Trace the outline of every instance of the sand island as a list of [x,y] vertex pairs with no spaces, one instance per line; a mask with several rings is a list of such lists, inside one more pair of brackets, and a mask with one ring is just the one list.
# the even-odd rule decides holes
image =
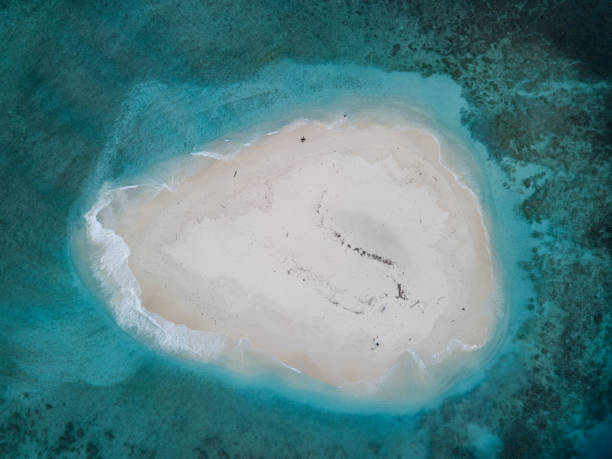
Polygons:
[[418,355],[423,365],[439,360],[458,342],[464,351],[481,347],[490,337],[494,315],[492,303],[495,281],[485,224],[475,195],[441,162],[439,142],[427,131],[419,128],[391,126],[368,121],[341,121],[332,126],[318,121],[298,121],[257,140],[232,157],[215,160],[201,158],[197,171],[170,190],[163,190],[145,202],[126,206],[117,217],[114,230],[129,246],[129,266],[140,286],[143,308],[176,324],[225,335],[227,351],[237,343],[247,339],[254,351],[273,358],[313,378],[337,386],[381,377],[407,352]]

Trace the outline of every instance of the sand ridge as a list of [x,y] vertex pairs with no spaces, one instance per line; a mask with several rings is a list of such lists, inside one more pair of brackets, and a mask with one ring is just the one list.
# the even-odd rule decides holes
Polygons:
[[380,377],[406,352],[417,351],[426,362],[446,352],[452,339],[474,349],[484,344],[492,331],[495,282],[484,224],[475,197],[440,162],[437,140],[423,129],[385,125],[367,121],[335,123],[334,127],[315,121],[298,121],[251,144],[229,161],[214,161],[171,190],[164,190],[144,205],[126,206],[114,229],[130,247],[129,265],[141,287],[143,307],[169,320],[196,329],[221,332],[236,342],[245,337],[255,349],[322,381],[336,385]]

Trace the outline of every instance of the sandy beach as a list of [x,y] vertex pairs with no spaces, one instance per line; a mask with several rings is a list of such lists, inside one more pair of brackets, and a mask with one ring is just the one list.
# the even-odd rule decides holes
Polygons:
[[341,120],[333,128],[317,121],[298,121],[252,143],[230,160],[193,159],[196,172],[170,190],[164,190],[146,202],[123,206],[113,230],[124,239],[130,249],[129,266],[141,287],[143,307],[169,320],[193,329],[219,332],[229,337],[227,353],[240,339],[247,339],[252,348],[323,382],[338,385],[380,377],[406,352],[417,351],[425,363],[436,360],[447,351],[450,341],[474,348],[482,346],[493,332],[495,280],[484,223],[475,196],[440,162],[438,141],[423,129]]

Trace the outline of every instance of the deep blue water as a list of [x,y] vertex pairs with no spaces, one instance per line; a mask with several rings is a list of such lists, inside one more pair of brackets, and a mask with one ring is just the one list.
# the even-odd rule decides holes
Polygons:
[[[612,291],[611,96],[611,7],[609,2],[494,2],[240,2],[47,2],[1,2],[0,157],[0,457],[225,457],[244,456],[389,457],[607,457],[611,446],[610,296]],[[497,338],[485,360],[437,399],[415,411],[392,407],[362,407],[292,390],[272,381],[245,381],[215,367],[177,359],[155,351],[118,327],[105,304],[84,283],[76,268],[70,238],[103,185],[128,179],[167,159],[187,154],[213,138],[261,123],[328,109],[350,110],[350,99],[417,106],[437,128],[459,138],[471,148],[455,162],[466,171],[492,221],[493,243],[504,271],[505,311]]]

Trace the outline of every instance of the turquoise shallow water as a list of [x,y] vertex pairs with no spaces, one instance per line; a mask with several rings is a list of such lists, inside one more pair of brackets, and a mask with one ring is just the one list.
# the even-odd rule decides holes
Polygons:
[[[612,204],[610,197],[610,36],[608,3],[547,5],[433,3],[271,2],[160,3],[122,2],[81,6],[68,2],[3,3],[0,31],[6,58],[0,63],[2,122],[0,242],[3,254],[0,264],[0,455],[7,457],[183,457],[271,456],[540,457],[574,456],[605,457],[610,447],[610,320]],[[422,106],[434,124],[470,145],[470,155],[457,158],[457,167],[467,169],[486,210],[492,217],[493,237],[506,278],[506,309],[499,338],[484,361],[441,396],[417,411],[346,404],[279,386],[275,381],[245,381],[214,367],[179,360],[154,351],[118,327],[103,303],[84,285],[75,268],[69,238],[102,185],[139,174],[158,162],[186,153],[227,132],[323,107],[347,107],[346,98]]]

